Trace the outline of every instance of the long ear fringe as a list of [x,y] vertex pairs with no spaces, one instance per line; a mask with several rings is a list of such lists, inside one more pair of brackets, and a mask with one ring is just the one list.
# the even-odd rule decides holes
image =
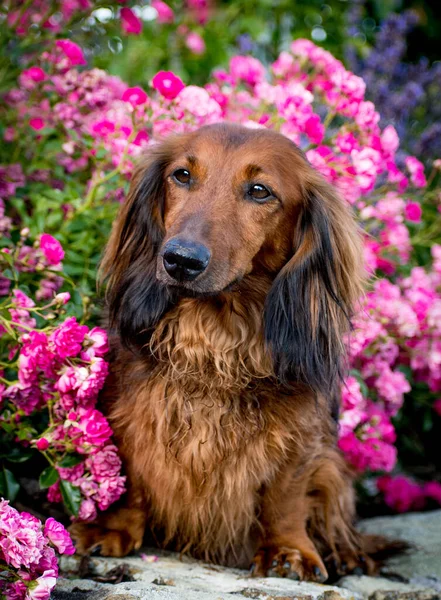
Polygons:
[[111,236],[104,255],[100,270],[100,281],[106,283],[106,299],[109,317],[109,327],[115,329],[124,343],[131,347],[140,347],[146,343],[153,327],[168,308],[172,300],[169,292],[165,286],[161,286],[156,278],[156,257],[164,235],[163,216],[165,198],[164,189],[164,170],[168,160],[168,154],[160,148],[152,151],[141,161],[135,170],[127,199],[121,209],[113,228]]
[[354,302],[361,293],[363,277],[361,238],[350,210],[332,189],[319,175],[314,173],[305,190],[304,204],[295,239],[293,257],[277,276],[267,298],[265,309],[265,337],[273,357],[275,371],[281,383],[288,385],[294,382],[303,382],[315,390],[333,399],[332,411],[336,411],[336,386],[342,375],[342,361],[345,351],[343,336],[349,327]]

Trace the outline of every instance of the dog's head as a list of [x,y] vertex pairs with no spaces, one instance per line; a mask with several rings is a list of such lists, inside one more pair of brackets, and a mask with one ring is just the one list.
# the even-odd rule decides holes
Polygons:
[[108,298],[111,322],[126,342],[141,343],[171,305],[183,295],[206,297],[240,292],[241,281],[254,275],[266,275],[272,282],[265,304],[264,319],[265,338],[273,357],[275,372],[282,382],[303,381],[322,391],[328,391],[337,374],[343,349],[341,336],[346,329],[353,302],[359,294],[362,278],[360,237],[349,209],[332,188],[309,164],[297,147],[284,136],[265,129],[252,129],[230,124],[219,124],[202,128],[192,133],[171,137],[151,149],[134,173],[129,194],[115,225],[103,262],[103,272],[108,280]]

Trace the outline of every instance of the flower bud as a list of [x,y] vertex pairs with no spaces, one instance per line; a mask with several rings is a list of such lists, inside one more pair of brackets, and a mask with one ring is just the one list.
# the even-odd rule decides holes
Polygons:
[[55,298],[56,303],[60,305],[60,306],[65,304],[70,300],[70,296],[71,297],[69,292],[64,292],[56,295]]
[[40,451],[44,451],[49,447],[49,443],[47,439],[45,438],[41,438],[37,440],[36,445],[37,449]]

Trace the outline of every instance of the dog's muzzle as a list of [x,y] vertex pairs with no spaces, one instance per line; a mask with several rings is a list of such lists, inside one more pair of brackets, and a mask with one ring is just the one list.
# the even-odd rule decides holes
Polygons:
[[178,282],[193,281],[206,270],[210,261],[211,254],[207,247],[200,243],[182,239],[174,238],[165,244],[162,255],[164,267],[167,273]]

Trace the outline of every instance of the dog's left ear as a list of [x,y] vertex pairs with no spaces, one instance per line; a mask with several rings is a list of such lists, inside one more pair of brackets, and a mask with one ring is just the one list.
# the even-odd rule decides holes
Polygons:
[[265,313],[265,338],[273,357],[275,372],[281,382],[287,384],[298,382],[306,383],[317,391],[331,396],[340,375],[344,348],[343,336],[350,326],[349,321],[354,303],[361,294],[363,279],[363,258],[361,237],[350,208],[320,175],[308,167],[308,174],[302,186],[302,206],[295,232],[292,257],[277,276],[266,300]]

